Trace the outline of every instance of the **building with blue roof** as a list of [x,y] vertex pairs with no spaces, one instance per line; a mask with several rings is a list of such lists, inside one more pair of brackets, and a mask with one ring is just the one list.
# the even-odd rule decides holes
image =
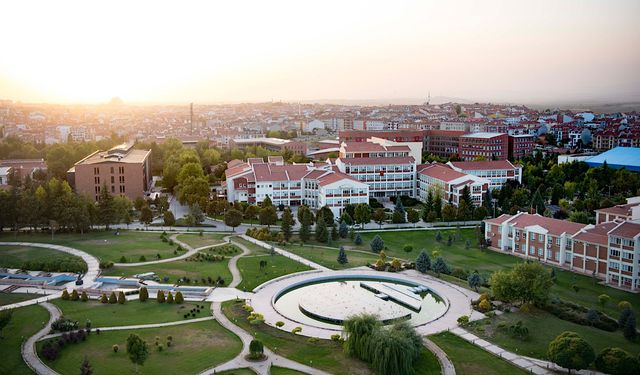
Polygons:
[[629,171],[640,172],[640,148],[624,147],[617,147],[587,159],[584,161],[591,167],[599,167],[603,165],[606,160],[608,167],[616,169],[624,168]]

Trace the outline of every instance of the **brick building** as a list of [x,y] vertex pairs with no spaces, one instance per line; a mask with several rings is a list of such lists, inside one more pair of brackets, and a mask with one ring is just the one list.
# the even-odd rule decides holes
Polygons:
[[459,155],[461,159],[466,161],[470,160],[474,160],[480,157],[490,160],[505,160],[508,158],[509,142],[509,136],[504,133],[473,133],[469,134],[460,135],[459,150]]
[[67,173],[67,179],[78,194],[85,194],[98,200],[102,188],[106,187],[111,194],[126,196],[132,200],[139,197],[144,197],[146,192],[149,188],[151,180],[149,161],[151,150],[141,150],[133,149],[133,144],[124,144],[112,148],[107,151],[96,151],[76,163]]

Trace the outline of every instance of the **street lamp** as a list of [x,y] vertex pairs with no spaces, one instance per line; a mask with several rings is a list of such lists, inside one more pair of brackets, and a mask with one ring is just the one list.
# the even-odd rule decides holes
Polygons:
[[492,198],[493,208],[493,216],[495,219],[496,215],[496,204],[497,200],[496,198]]

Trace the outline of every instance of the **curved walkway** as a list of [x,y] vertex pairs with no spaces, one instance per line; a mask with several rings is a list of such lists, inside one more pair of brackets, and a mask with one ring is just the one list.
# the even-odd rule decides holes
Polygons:
[[[160,323],[156,323],[140,325],[119,326],[105,327],[100,327],[92,328],[92,332],[98,329],[101,331],[106,331],[129,330],[138,329],[159,328],[200,322],[216,319],[212,316],[208,316],[206,317],[176,321]],[[51,338],[57,337],[62,335],[64,333],[56,333],[54,334],[50,334],[40,338],[38,341],[45,340]]]
[[241,243],[235,242],[231,240],[229,236],[224,237],[224,239],[229,241],[234,245],[238,247],[242,250],[242,253],[231,258],[228,264],[228,268],[232,274],[232,281],[228,287],[233,288],[237,287],[242,281],[242,276],[237,266],[237,262],[240,257],[245,256],[251,253],[251,250]]
[[450,360],[445,352],[431,340],[423,336],[423,345],[436,356],[440,364],[441,370],[441,375],[455,375],[456,373],[455,368],[453,364]]
[[[82,278],[84,288],[87,287],[93,283],[100,273],[99,260],[92,255],[80,250],[66,246],[42,243],[22,242],[0,242],[0,246],[23,246],[41,248],[64,252],[81,258],[87,265],[87,271]],[[37,298],[0,307],[0,310],[10,309],[29,305],[36,304],[60,297],[63,291],[58,292],[44,297]]]
[[32,336],[27,339],[22,346],[21,351],[22,357],[26,364],[36,373],[40,375],[56,375],[59,374],[43,363],[37,355],[36,348],[36,342],[46,336],[51,330],[51,324],[62,315],[59,309],[55,305],[45,302],[40,305],[49,310],[50,316],[49,321],[45,327]]
[[308,266],[317,270],[329,271],[330,269],[317,263],[308,260],[296,254],[287,251],[277,247],[271,245],[267,243],[253,238],[242,233],[239,237],[247,241],[270,250],[273,249],[277,253],[281,255],[285,256],[300,263]]
[[258,374],[263,375],[269,375],[271,366],[276,366],[295,370],[301,372],[314,375],[328,375],[328,373],[299,363],[280,356],[275,354],[265,347],[263,353],[267,356],[266,360],[259,362],[246,361],[245,356],[249,354],[249,345],[253,337],[242,329],[235,325],[223,314],[220,303],[212,303],[211,307],[213,316],[222,326],[238,336],[242,340],[243,346],[242,352],[232,360],[212,368],[206,370],[200,373],[202,375],[214,374],[221,371],[244,368],[249,368]]
[[143,266],[163,263],[167,263],[171,262],[185,259],[191,256],[204,249],[221,246],[227,243],[226,241],[221,243],[197,248],[194,248],[187,244],[177,239],[176,237],[184,233],[176,233],[169,238],[179,245],[187,250],[184,254],[174,257],[169,258],[150,261],[130,263],[114,263],[114,266],[121,267],[126,267]]

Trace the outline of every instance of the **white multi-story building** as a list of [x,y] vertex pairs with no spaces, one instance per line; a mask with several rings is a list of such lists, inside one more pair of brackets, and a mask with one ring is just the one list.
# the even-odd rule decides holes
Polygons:
[[393,142],[378,138],[373,138],[365,142],[345,142],[341,144],[339,157],[335,163],[338,170],[368,185],[371,198],[388,198],[403,195],[415,197],[416,177],[416,152],[421,155],[421,145],[415,149],[408,144]]
[[522,166],[518,165],[514,166],[509,160],[498,160],[496,161],[477,161],[455,162],[449,162],[446,164],[454,170],[462,173],[477,176],[489,180],[489,189],[491,190],[502,187],[507,181],[512,180],[522,183]]
[[427,202],[429,190],[441,197],[444,204],[451,202],[454,206],[458,206],[462,196],[464,188],[468,188],[474,205],[480,206],[489,187],[490,181],[484,178],[460,172],[453,169],[446,165],[436,163],[419,166],[417,175],[418,183],[418,199]]
[[268,196],[274,205],[295,206],[303,205],[317,209],[327,205],[337,217],[348,204],[369,203],[369,189],[368,185],[331,168],[330,164],[318,166],[304,164],[284,165],[278,160],[274,159],[267,163],[255,158],[244,162],[237,160],[230,161],[226,172],[227,198],[229,202],[247,202],[251,204],[259,204]]

